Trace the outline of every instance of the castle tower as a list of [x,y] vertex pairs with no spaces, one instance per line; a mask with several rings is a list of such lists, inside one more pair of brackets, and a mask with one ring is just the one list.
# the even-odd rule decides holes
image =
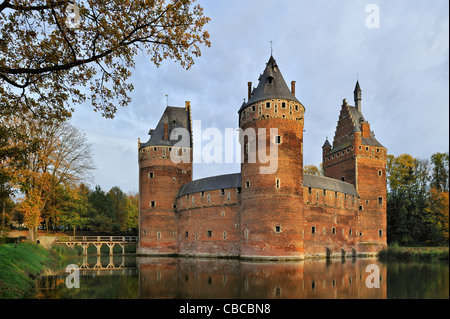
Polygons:
[[359,232],[360,236],[361,252],[377,245],[386,245],[386,171],[387,149],[377,141],[368,121],[363,117],[361,105],[361,91],[358,81],[354,89],[355,106],[350,106],[344,98],[341,109],[332,146],[323,147],[323,167],[325,176],[354,184],[360,197],[358,207]]
[[140,197],[139,220],[139,239],[138,254],[154,255],[174,254],[178,253],[177,215],[176,198],[179,188],[188,182],[192,181],[192,143],[190,102],[187,101],[184,108],[168,106],[155,129],[149,131],[150,139],[145,143],[139,143],[139,191]]
[[244,102],[239,111],[239,125],[241,129],[241,141],[243,148],[243,161],[241,165],[241,230],[242,234],[241,247],[241,258],[297,259],[304,258],[303,241],[303,194],[302,190],[303,170],[303,132],[305,107],[295,98],[295,82],[291,82],[291,91],[287,86],[273,56],[271,56],[263,73],[259,78],[259,84],[255,90],[248,82],[248,102]]

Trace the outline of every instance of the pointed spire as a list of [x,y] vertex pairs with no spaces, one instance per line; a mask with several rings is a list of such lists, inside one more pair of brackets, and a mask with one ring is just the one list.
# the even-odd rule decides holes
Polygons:
[[362,92],[360,88],[359,82],[357,79],[356,85],[354,91],[354,100],[356,109],[360,112],[361,112],[361,100]]
[[287,85],[279,69],[276,61],[272,54],[266,64],[264,72],[260,75],[259,80],[258,86],[253,90],[251,96],[248,100],[246,104],[247,105],[254,103],[258,101],[269,99],[285,99],[294,101],[299,102],[293,94],[290,89]]
[[326,137],[326,140],[322,148],[329,147],[331,148],[331,145],[328,140],[328,137]]

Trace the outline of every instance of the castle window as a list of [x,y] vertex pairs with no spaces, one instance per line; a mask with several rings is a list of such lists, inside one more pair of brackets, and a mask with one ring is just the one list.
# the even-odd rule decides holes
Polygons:
[[359,236],[362,236],[364,234],[361,232],[359,232]]
[[154,151],[157,151],[157,147],[154,147]]
[[248,239],[249,231],[248,229],[245,229],[244,234],[245,239]]
[[250,187],[250,181],[246,181],[245,187],[248,188]]
[[339,197],[338,196],[338,192],[336,190],[335,192],[335,198]]
[[375,150],[378,152],[380,152],[380,149],[378,148]]
[[324,188],[323,192],[323,196],[326,196],[326,190]]
[[323,234],[326,234],[326,227],[323,227]]
[[204,191],[201,191],[201,197],[205,196],[204,195]]
[[241,187],[240,187],[236,188],[237,195],[238,194],[242,193],[241,192]]
[[349,236],[353,235],[352,234],[352,229],[349,229]]
[[378,197],[378,204],[382,205],[383,203],[383,198],[382,197]]
[[210,201],[210,194],[207,194],[207,202],[209,205]]
[[336,228],[334,227],[332,227],[332,233],[333,235],[336,234]]
[[270,102],[266,102],[266,108],[270,108]]
[[359,146],[359,150],[363,149],[362,148],[360,144]]
[[367,152],[369,149],[370,148],[366,146],[365,150],[366,149]]
[[252,111],[255,112],[256,106],[254,105],[252,105]]
[[227,201],[230,201],[231,197],[231,194],[228,190],[227,195]]
[[195,240],[198,240],[198,232],[196,232],[195,235]]
[[187,231],[185,231],[185,237],[188,238],[189,232]]
[[312,193],[312,189],[310,186],[308,189],[308,193],[311,194]]
[[157,232],[157,239],[161,239],[161,232]]
[[295,105],[295,111],[298,111],[298,105]]
[[275,144],[281,144],[281,136],[280,135],[276,135],[275,138]]
[[276,178],[276,188],[278,188],[279,190],[280,186],[280,179],[278,178]]
[[208,230],[207,233],[207,237],[212,237],[212,230]]
[[382,171],[380,169],[378,172],[379,177],[380,176],[382,176]]
[[360,212],[361,211],[363,210],[363,206],[361,204],[359,207]]
[[220,192],[222,196],[223,195],[225,194],[225,190],[223,189],[222,188]]
[[290,115],[292,115],[292,105],[291,107],[290,105],[289,110]]
[[177,205],[175,204],[173,204],[173,208],[176,209]]
[[316,227],[314,226],[312,226],[311,231],[312,234],[315,234],[316,232]]
[[194,207],[195,203],[195,198],[196,197],[192,196],[192,204]]
[[226,237],[226,231],[223,231],[223,238],[225,241]]
[[150,177],[148,178],[154,178],[154,172],[149,172],[148,176]]
[[383,233],[382,229],[381,231],[380,229],[378,232],[379,237],[382,237]]
[[281,233],[281,226],[275,226],[275,232],[277,233]]
[[221,216],[225,216],[225,211],[222,211],[221,214]]
[[262,115],[262,109],[260,105],[258,109],[259,115]]
[[155,207],[156,205],[156,201],[151,201],[150,203],[150,207]]
[[341,181],[345,181],[345,177],[341,177]]
[[286,103],[284,102],[282,102],[282,108],[286,108]]

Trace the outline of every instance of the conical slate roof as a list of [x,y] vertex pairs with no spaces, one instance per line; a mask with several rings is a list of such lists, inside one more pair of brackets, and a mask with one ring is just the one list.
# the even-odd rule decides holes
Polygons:
[[263,73],[259,78],[259,83],[257,87],[253,91],[249,101],[241,106],[241,110],[247,105],[263,100],[270,99],[284,99],[299,102],[289,89],[279,69],[275,60],[272,55],[266,65],[265,69]]

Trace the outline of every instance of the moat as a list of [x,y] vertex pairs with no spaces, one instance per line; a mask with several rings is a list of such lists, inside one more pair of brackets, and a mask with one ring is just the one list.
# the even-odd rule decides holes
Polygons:
[[112,259],[108,256],[103,256],[99,259],[95,256],[89,256],[84,260],[80,259],[69,262],[81,267],[88,265],[91,269],[79,268],[79,288],[68,288],[67,279],[70,274],[64,272],[42,276],[38,283],[38,298],[45,299],[233,299],[403,299],[449,299],[449,265],[440,263],[415,263],[395,262],[383,263],[374,258],[366,258],[318,260],[308,260],[297,262],[252,262],[224,259],[168,258],[147,258],[130,255],[126,257],[116,256]]

